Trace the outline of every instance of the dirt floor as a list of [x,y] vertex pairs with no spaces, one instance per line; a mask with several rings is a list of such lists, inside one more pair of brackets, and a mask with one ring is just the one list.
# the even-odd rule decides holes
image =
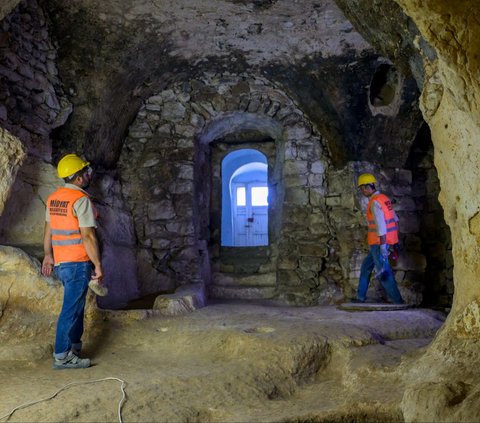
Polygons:
[[6,314],[2,318],[0,357],[0,416],[7,415],[15,406],[48,397],[71,382],[93,382],[68,387],[54,398],[15,412],[8,420],[14,422],[119,422],[118,407],[122,397],[121,384],[118,380],[93,381],[104,378],[117,378],[125,381],[126,400],[121,410],[123,422],[249,422],[292,421],[296,422],[375,421],[403,421],[399,406],[403,393],[405,368],[410,368],[441,326],[445,316],[439,312],[423,309],[394,311],[349,312],[332,307],[277,307],[233,302],[213,304],[182,317],[161,317],[150,310],[98,311],[88,320],[83,355],[92,358],[93,367],[80,370],[53,370],[51,355],[54,325],[50,324],[45,331],[31,331],[35,324],[34,317],[18,333]]

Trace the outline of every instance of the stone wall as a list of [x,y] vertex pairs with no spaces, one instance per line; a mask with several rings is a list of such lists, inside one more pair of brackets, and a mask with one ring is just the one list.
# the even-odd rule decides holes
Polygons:
[[56,66],[57,53],[55,47],[50,39],[47,18],[35,0],[25,0],[18,5],[0,24],[0,128],[4,128],[20,140],[29,157],[19,172],[12,189],[13,193],[0,219],[0,242],[12,245],[23,246],[36,254],[42,251],[44,214],[45,210],[44,204],[48,195],[62,182],[55,177],[55,169],[50,165],[52,144],[50,138],[52,130],[64,124],[71,111],[71,107],[64,94]]
[[[359,174],[366,172],[374,174],[378,181],[377,188],[392,200],[394,210],[399,218],[399,237],[400,253],[397,264],[393,266],[396,280],[405,302],[414,305],[419,305],[426,302],[437,306],[441,304],[439,298],[430,297],[432,286],[440,292],[447,294],[448,275],[446,262],[438,263],[437,270],[445,273],[443,283],[426,279],[426,269],[432,258],[428,236],[433,231],[438,232],[430,244],[438,245],[441,234],[450,234],[444,227],[433,226],[431,214],[439,209],[432,209],[434,202],[431,198],[432,192],[428,192],[427,189],[435,188],[434,181],[428,184],[417,175],[418,169],[383,168],[368,162],[352,162],[346,168],[333,172],[329,175],[330,187],[326,200],[333,218],[335,232],[341,257],[340,261],[346,282],[343,292],[352,297],[356,290],[362,262],[368,250],[366,239],[366,222],[364,217],[367,201],[356,189],[356,181]],[[385,294],[373,278],[368,294],[368,298],[383,300]],[[443,244],[443,250],[436,253],[446,255],[448,246]],[[443,306],[449,306],[448,299],[444,299]],[[434,168],[428,170],[435,176]],[[430,211],[426,213],[430,206]]]
[[421,249],[427,260],[424,279],[424,300],[422,304],[426,306],[442,307],[448,310],[452,305],[454,289],[453,278],[453,265],[451,236],[450,229],[445,221],[443,209],[438,199],[440,188],[437,171],[434,164],[434,150],[429,129],[426,124],[419,132],[410,152],[406,167],[411,171],[414,183],[413,190],[415,197],[415,202],[421,207],[420,220],[420,229],[417,240],[410,244],[412,249],[420,250]]
[[57,54],[55,47],[50,39],[47,18],[35,0],[25,0],[19,4],[15,10],[0,23],[0,74],[2,78],[0,82],[0,125],[19,138],[27,148],[29,154],[47,160],[51,159],[51,144],[49,137],[51,130],[64,124],[71,110],[71,106],[66,99],[58,75],[56,62]]
[[[366,232],[361,203],[355,184],[358,173],[370,171],[378,175],[381,189],[396,202],[395,207],[401,220],[400,226],[402,251],[396,270],[396,278],[407,302],[419,305],[423,299],[426,258],[422,251],[421,220],[426,195],[424,186],[419,187],[410,169],[380,168],[368,162],[351,163],[343,169],[333,169],[329,161],[328,145],[308,119],[288,96],[265,80],[247,76],[210,75],[200,79],[180,83],[146,100],[130,129],[119,163],[119,172],[127,210],[132,213],[139,247],[137,253],[141,293],[148,293],[169,290],[193,280],[209,282],[211,272],[219,272],[219,267],[212,266],[219,254],[221,160],[228,152],[239,148],[254,147],[266,154],[269,165],[270,205],[270,262],[263,270],[276,272],[276,298],[290,304],[326,304],[353,295],[358,281],[359,267],[366,251]],[[221,145],[221,153],[212,154],[212,145]],[[273,150],[264,146],[267,141],[273,142]]]

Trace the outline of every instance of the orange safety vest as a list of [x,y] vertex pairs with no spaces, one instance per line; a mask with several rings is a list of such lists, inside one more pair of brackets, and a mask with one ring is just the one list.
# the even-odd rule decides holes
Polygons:
[[76,201],[84,196],[89,197],[86,193],[79,190],[64,187],[59,189],[49,196],[47,202],[47,206],[49,211],[53,253],[56,265],[63,262],[84,262],[90,260],[84,246],[80,231],[78,220],[73,211],[73,206]]
[[366,213],[368,224],[368,245],[380,245],[380,238],[377,233],[377,227],[375,221],[374,215],[371,211],[371,208],[373,201],[377,201],[381,205],[385,220],[387,233],[386,234],[386,243],[390,245],[398,244],[398,231],[397,224],[390,199],[385,194],[377,194],[370,197]]

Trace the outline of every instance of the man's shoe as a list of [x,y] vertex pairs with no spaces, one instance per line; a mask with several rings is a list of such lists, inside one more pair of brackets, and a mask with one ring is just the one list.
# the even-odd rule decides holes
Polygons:
[[71,351],[67,355],[64,359],[54,359],[53,369],[67,369],[88,368],[91,364],[90,359],[86,358],[80,358]]
[[351,298],[350,301],[352,303],[365,303],[365,300],[361,300],[357,298]]

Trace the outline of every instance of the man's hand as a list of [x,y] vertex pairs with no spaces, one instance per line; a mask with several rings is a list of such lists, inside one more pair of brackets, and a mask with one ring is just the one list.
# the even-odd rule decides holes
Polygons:
[[54,260],[52,256],[53,255],[47,254],[43,259],[41,271],[43,275],[48,277],[52,275],[54,264]]
[[103,272],[101,265],[97,265],[99,266],[95,266],[94,270],[92,274],[91,279],[98,280],[99,283],[101,283],[104,277]]
[[388,258],[389,254],[389,245],[387,244],[381,244],[380,247],[380,252],[383,257]]

